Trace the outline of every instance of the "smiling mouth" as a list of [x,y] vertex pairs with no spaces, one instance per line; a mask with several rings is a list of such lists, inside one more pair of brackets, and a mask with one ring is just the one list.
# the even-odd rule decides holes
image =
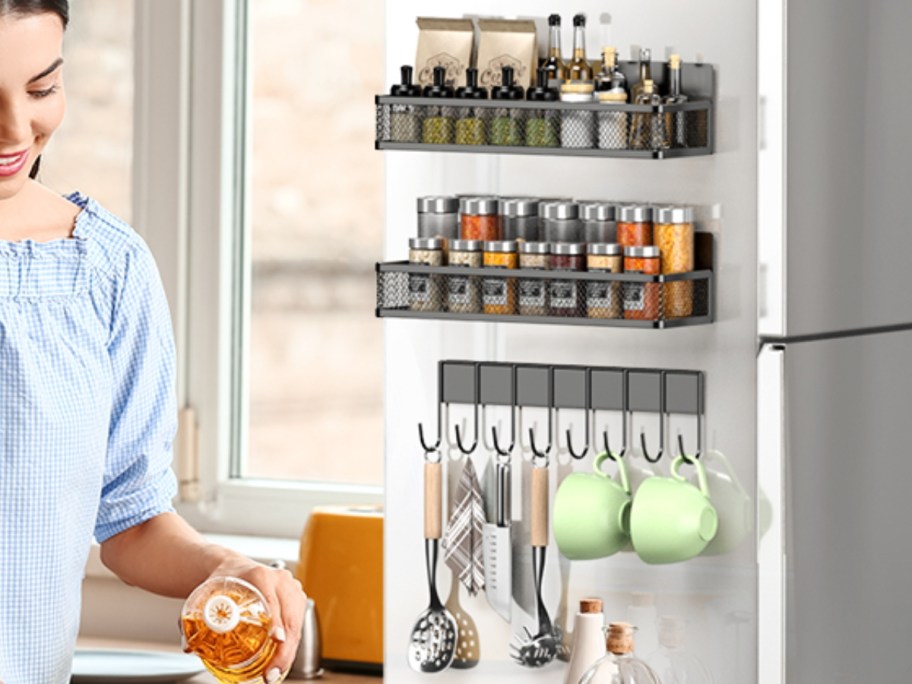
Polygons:
[[29,155],[29,150],[25,150],[21,152],[9,155],[0,155],[0,177],[13,175],[19,172],[25,164]]

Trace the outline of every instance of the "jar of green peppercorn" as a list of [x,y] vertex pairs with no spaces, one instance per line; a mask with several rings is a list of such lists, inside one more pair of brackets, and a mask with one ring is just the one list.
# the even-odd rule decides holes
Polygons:
[[454,124],[455,114],[454,107],[446,100],[452,100],[455,94],[454,89],[445,83],[446,71],[444,67],[436,66],[433,73],[433,84],[425,87],[423,96],[433,101],[424,107],[425,115],[422,124],[422,143],[427,144],[454,144]]
[[524,142],[523,119],[522,110],[511,106],[509,102],[522,101],[525,90],[520,86],[514,84],[514,73],[512,67],[506,66],[502,70],[502,85],[492,89],[492,99],[503,102],[504,106],[494,108],[490,128],[490,144],[500,146],[522,146]]
[[[560,113],[559,109],[544,108],[529,110],[525,125],[525,144],[530,147],[560,147]],[[528,90],[525,98],[531,102],[554,102],[559,100],[559,95],[557,89],[548,87],[548,73],[546,68],[540,68],[537,73],[537,82],[535,87]]]
[[455,96],[460,103],[456,108],[455,137],[455,145],[485,145],[487,141],[487,109],[482,107],[469,106],[470,101],[485,100],[488,96],[487,89],[478,86],[478,69],[470,66],[466,71],[466,86],[457,88]]

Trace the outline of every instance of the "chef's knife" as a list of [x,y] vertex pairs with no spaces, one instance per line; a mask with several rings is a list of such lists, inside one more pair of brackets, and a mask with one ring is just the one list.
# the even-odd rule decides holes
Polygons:
[[499,615],[509,622],[511,618],[512,592],[512,557],[510,512],[511,508],[511,487],[510,464],[497,462],[495,480],[495,509],[494,523],[485,523],[483,537],[483,546],[485,569],[485,588],[488,602]]

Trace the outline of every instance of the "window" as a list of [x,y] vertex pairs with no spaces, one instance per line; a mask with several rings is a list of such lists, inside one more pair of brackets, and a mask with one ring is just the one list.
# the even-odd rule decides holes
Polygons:
[[133,110],[133,4],[117,0],[81,0],[70,5],[71,20],[64,43],[65,76],[68,110],[61,128],[55,135],[47,151],[41,173],[41,181],[62,195],[77,190],[91,195],[109,210],[127,221],[132,219]]

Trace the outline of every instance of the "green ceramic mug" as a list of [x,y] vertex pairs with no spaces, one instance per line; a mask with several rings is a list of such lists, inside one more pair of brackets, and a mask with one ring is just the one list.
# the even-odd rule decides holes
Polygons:
[[556,542],[561,553],[570,560],[586,560],[610,556],[623,548],[628,541],[628,528],[631,499],[629,483],[623,459],[617,460],[620,483],[614,481],[600,466],[610,457],[608,453],[603,452],[594,459],[593,467],[594,473],[573,473],[564,478],[555,495],[552,512],[552,528]]
[[699,459],[694,462],[698,477],[699,488],[690,483],[678,472],[685,459],[679,456],[671,465],[671,477],[651,477],[642,483],[633,498],[630,513],[630,535],[635,551],[643,561],[652,564],[662,564],[684,561],[699,555],[714,537],[718,528],[718,514],[710,501],[705,470]]

